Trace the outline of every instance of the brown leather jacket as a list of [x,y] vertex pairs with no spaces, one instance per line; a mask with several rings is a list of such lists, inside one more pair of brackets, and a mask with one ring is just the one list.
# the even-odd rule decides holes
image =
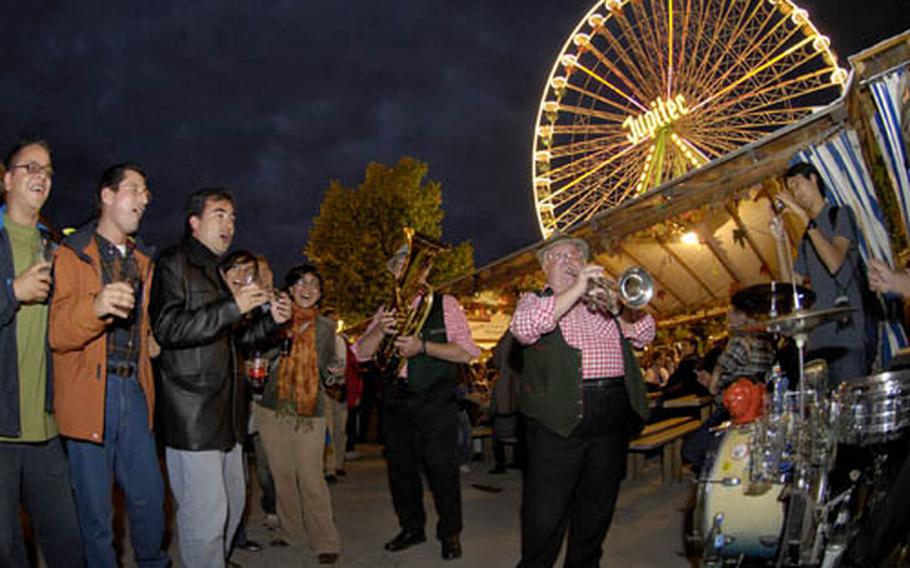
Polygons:
[[[99,443],[103,442],[107,367],[106,324],[94,314],[93,300],[102,288],[100,253],[94,238],[96,224],[92,223],[65,239],[54,260],[54,289],[49,314],[48,337],[53,356],[55,397],[54,401],[55,415],[61,434],[67,437]],[[135,256],[144,285],[142,286],[140,345],[138,380],[145,394],[149,419],[149,430],[153,428],[153,413],[155,398],[153,375],[148,351],[150,331],[148,314],[149,292],[152,279],[152,252],[138,241]]]

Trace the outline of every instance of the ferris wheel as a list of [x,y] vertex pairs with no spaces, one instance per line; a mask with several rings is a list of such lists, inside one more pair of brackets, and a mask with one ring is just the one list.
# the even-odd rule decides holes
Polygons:
[[819,33],[804,10],[787,0],[599,0],[569,36],[551,70],[538,110],[532,159],[532,179],[539,224],[544,237],[556,230],[563,230],[797,120],[841,96],[849,74],[838,65],[828,38]]

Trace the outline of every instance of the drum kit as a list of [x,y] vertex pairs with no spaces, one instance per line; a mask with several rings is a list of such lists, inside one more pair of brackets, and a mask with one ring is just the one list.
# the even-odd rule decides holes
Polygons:
[[750,424],[734,426],[725,423],[716,434],[722,437],[717,452],[698,482],[693,535],[701,550],[701,567],[754,565],[836,567],[848,541],[866,513],[887,489],[890,443],[902,437],[910,426],[910,369],[894,370],[844,381],[835,389],[829,389],[825,361],[803,361],[809,333],[818,326],[850,315],[854,308],[844,307],[813,311],[801,308],[815,301],[811,290],[789,284],[773,283],[750,287],[734,295],[733,304],[753,313],[765,313],[765,318],[734,331],[741,333],[755,333],[793,339],[799,354],[798,380],[790,383],[776,365],[769,375],[765,414]]

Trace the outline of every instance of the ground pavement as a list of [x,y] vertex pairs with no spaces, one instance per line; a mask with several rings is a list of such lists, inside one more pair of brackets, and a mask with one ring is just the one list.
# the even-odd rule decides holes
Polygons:
[[[469,464],[471,471],[462,475],[464,530],[462,534],[463,556],[460,560],[442,561],[438,542],[433,538],[436,518],[429,492],[425,497],[428,515],[427,542],[407,550],[394,553],[383,551],[383,543],[397,533],[398,528],[387,489],[384,464],[378,445],[358,447],[365,455],[364,459],[347,463],[347,476],[331,487],[336,520],[342,542],[342,552],[337,566],[379,568],[444,566],[448,567],[493,568],[516,566],[519,556],[519,513],[521,489],[521,474],[513,469],[502,475],[488,475],[491,463],[473,462]],[[689,490],[687,484],[661,485],[656,460],[650,460],[643,479],[624,482],[616,515],[604,548],[605,552],[601,565],[627,568],[686,567],[690,565],[682,554],[683,513]],[[258,496],[254,496],[247,526],[249,538],[263,544],[263,550],[256,553],[237,551],[231,559],[245,568],[267,568],[317,566],[314,555],[303,547],[276,548],[266,545],[275,535],[263,527],[263,514],[258,505]],[[175,543],[170,548],[176,565],[180,566]]]

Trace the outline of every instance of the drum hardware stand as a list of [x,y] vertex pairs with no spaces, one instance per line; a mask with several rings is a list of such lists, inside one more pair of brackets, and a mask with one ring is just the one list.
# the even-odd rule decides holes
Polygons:
[[[793,562],[798,565],[817,562],[819,544],[817,534],[812,543],[807,543],[816,513],[817,500],[824,491],[822,481],[816,489],[818,493],[811,495],[810,463],[806,451],[812,449],[816,432],[804,432],[800,426],[806,423],[806,404],[807,390],[805,367],[805,356],[809,330],[811,326],[809,320],[805,320],[805,325],[800,320],[793,320],[793,329],[787,329],[786,321],[777,326],[771,325],[768,331],[792,336],[797,348],[799,381],[798,386],[798,398],[797,435],[794,464],[794,472],[777,567],[788,565]],[[791,258],[790,269],[794,312],[798,313],[801,308]],[[823,475],[813,476],[822,479]]]
[[[727,545],[734,541],[735,537],[728,535],[724,535],[722,527],[724,517],[724,513],[717,513],[713,518],[711,527],[704,541],[705,545],[703,551],[703,556],[701,566],[703,568],[719,568],[727,565],[725,559],[720,555],[720,551]],[[737,559],[736,566],[740,566],[744,558],[744,554]]]
[[697,480],[697,484],[716,484],[720,485],[724,487],[733,487],[738,486],[742,483],[742,479],[738,477],[726,477],[719,479],[710,479],[704,478]]

